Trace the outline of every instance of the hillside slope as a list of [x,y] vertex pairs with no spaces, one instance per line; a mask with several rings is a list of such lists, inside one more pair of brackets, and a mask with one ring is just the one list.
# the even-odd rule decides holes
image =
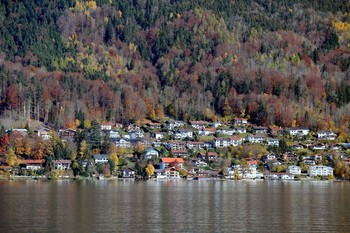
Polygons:
[[62,0],[54,1],[8,1],[0,2],[0,108],[2,117],[15,116],[24,121],[30,118],[60,126],[75,127],[85,119],[96,119],[100,121],[130,122],[146,118],[154,120],[169,116],[179,119],[215,119],[223,117],[245,116],[258,125],[304,125],[316,129],[330,129],[349,130],[350,115],[350,3],[346,0],[333,1],[289,0],[280,1],[266,0],[221,0],[191,1],[140,0],[134,1],[123,0],[75,1]]

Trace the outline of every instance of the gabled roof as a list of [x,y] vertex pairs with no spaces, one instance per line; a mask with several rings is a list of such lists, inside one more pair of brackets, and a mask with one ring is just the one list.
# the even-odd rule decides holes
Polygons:
[[95,154],[94,156],[93,154],[94,160],[96,160],[107,159],[108,157],[108,155],[106,154]]
[[172,166],[174,167],[169,167],[164,170],[164,172],[171,171],[176,171],[178,172],[182,169],[176,166]]
[[210,123],[206,121],[205,121],[190,121],[190,124],[193,125],[205,125]]
[[272,131],[283,131],[283,128],[282,128],[278,126],[272,127],[270,125],[269,129]]
[[286,130],[311,130],[309,128],[305,127],[289,127],[291,128],[286,128]]
[[[211,157],[215,157],[219,155],[215,152],[208,152],[208,156]],[[202,156],[206,156],[206,152],[200,152],[199,154]]]
[[184,163],[184,160],[181,158],[167,158],[163,157],[162,159],[161,157],[161,161],[164,163]]
[[186,150],[172,150],[170,151],[174,154],[179,153],[184,154],[188,154],[188,151]]
[[230,137],[230,140],[233,141],[240,141],[241,139],[241,137],[237,136],[233,137]]
[[53,160],[53,163],[56,164],[71,164],[71,160]]
[[42,164],[45,162],[42,160],[25,160],[25,162],[24,160],[25,164]]

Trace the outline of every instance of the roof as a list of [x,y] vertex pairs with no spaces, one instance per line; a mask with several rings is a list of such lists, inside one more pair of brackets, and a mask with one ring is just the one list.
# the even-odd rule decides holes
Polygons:
[[101,123],[101,125],[106,126],[113,126],[114,124],[110,122],[105,122],[107,123]]
[[215,132],[217,130],[214,128],[204,128],[204,132],[205,131]]
[[190,124],[193,125],[205,125],[209,123],[210,122],[204,121],[190,121]]
[[56,164],[61,164],[59,163],[64,164],[69,164],[67,163],[71,164],[71,160],[53,160],[53,163]]
[[151,151],[155,151],[159,153],[160,153],[160,151],[154,148],[147,148],[149,149],[145,149],[143,152],[143,153]]
[[305,127],[292,127],[290,128],[286,128],[286,130],[309,130],[309,128]]
[[235,137],[230,137],[231,141],[232,140],[238,141],[242,139],[241,138],[237,136]]
[[42,164],[45,162],[42,160],[25,160],[25,162],[24,160],[25,164]]
[[130,172],[134,172],[135,170],[131,168],[124,168],[126,169],[121,169],[121,171]]
[[93,159],[98,160],[107,159],[108,158],[107,154],[96,154],[92,156],[95,158]]
[[184,145],[188,142],[184,141],[170,141],[167,143],[172,144],[184,144]]
[[[211,157],[218,156],[216,152],[208,152],[208,156]],[[200,152],[201,157],[202,156],[206,156],[206,152]]]
[[187,150],[171,150],[172,153],[183,153],[188,154]]
[[204,144],[204,142],[200,142],[190,141],[186,144],[199,145]]
[[283,129],[284,128],[278,127],[269,127],[271,131],[282,131]]
[[173,167],[169,167],[163,170],[166,172],[167,171],[172,171],[170,170],[174,171],[177,171],[178,173],[181,169],[181,168],[174,166]]
[[256,126],[252,128],[255,130],[266,130],[269,128],[262,126]]
[[236,118],[233,120],[245,120],[245,121],[249,119],[245,118]]
[[164,163],[184,163],[184,160],[181,158],[163,158],[165,157],[161,158],[161,161]]

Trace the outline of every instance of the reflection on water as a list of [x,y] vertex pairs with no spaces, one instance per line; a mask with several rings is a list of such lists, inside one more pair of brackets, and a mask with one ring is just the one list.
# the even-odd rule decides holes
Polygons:
[[350,205],[350,183],[314,182],[232,181],[154,181],[140,182],[116,180],[106,181],[0,181],[0,232],[238,232],[350,232],[350,215],[348,209]]

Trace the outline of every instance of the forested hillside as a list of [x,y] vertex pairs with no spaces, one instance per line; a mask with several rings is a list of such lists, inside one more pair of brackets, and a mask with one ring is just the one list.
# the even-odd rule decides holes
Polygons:
[[258,125],[278,125],[283,126],[302,125],[317,129],[350,130],[350,2],[346,0],[280,0],[194,0],[190,1],[174,0],[99,0],[95,1],[45,0],[27,0],[19,1],[5,0],[0,2],[0,101],[1,117],[18,118],[24,122],[31,118],[59,126],[74,127],[85,119],[128,123],[147,118],[154,120],[168,116],[184,120],[197,119],[213,120],[223,117],[227,119],[237,116],[246,117]]

